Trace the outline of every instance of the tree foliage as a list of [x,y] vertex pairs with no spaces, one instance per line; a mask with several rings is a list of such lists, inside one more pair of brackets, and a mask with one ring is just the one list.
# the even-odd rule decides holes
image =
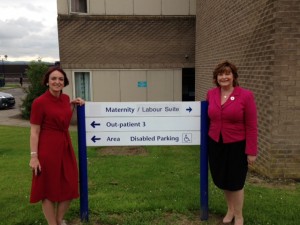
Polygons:
[[37,61],[32,61],[29,66],[28,70],[26,72],[26,76],[27,74],[29,84],[28,88],[25,89],[25,93],[27,93],[26,97],[22,100],[21,111],[22,116],[25,120],[30,118],[31,107],[33,100],[45,92],[47,88],[42,84],[43,76],[49,68],[48,64],[45,63],[39,60]]

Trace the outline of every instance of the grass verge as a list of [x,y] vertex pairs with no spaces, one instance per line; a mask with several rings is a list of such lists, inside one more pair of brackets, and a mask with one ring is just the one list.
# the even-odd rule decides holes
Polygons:
[[[90,222],[85,224],[114,225],[193,225],[201,224],[214,225],[219,224],[226,208],[222,193],[210,181],[209,190],[209,206],[211,215],[208,221],[200,221],[199,216],[199,184],[200,180],[199,167],[199,146],[153,146],[144,148],[143,154],[124,155],[118,154],[104,154],[105,148],[88,148],[88,155],[89,196]],[[1,139],[0,156],[0,203],[1,207],[0,216],[0,224],[13,225],[46,224],[40,204],[29,205],[29,197],[31,181],[31,172],[28,165],[29,161],[29,128],[0,126]],[[276,187],[265,187],[247,182],[245,188],[246,193],[244,210],[245,224],[250,225],[258,224],[265,225],[298,225],[300,220],[300,207],[299,203],[300,195],[300,185],[296,183],[293,189],[287,189]],[[79,217],[79,200],[74,200],[66,217],[68,224],[81,224]],[[74,148],[77,149],[77,136],[76,132],[71,132]]]
[[0,91],[4,91],[10,89],[19,88],[20,86],[20,84],[17,84],[13,83],[11,84],[7,84],[3,87],[0,87]]

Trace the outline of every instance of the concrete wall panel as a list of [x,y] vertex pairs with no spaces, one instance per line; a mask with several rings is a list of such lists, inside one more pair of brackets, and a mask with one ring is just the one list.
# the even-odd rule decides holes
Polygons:
[[89,0],[89,14],[92,15],[104,15],[106,14],[105,1],[106,0]]
[[133,0],[121,0],[123,1],[117,0],[106,0],[106,14],[109,15],[133,15]]
[[174,101],[174,74],[172,70],[170,71],[163,71],[156,70],[152,71],[148,71],[147,74],[147,80],[148,84],[147,93],[147,101]]
[[98,102],[118,102],[121,100],[120,85],[120,71],[116,70],[99,71],[95,70],[97,71],[93,71],[93,89],[92,87],[93,93],[93,101]]
[[120,81],[121,101],[123,102],[130,101],[128,102],[137,101],[146,101],[147,99],[147,88],[142,87],[138,87],[138,82],[142,81],[146,81],[147,77],[146,76],[146,71],[142,70],[128,70],[130,71],[123,70],[125,71],[120,71]]
[[165,15],[189,15],[190,11],[190,6],[189,1],[185,0],[162,0],[162,14]]
[[134,15],[161,15],[162,11],[162,7],[161,0],[134,0]]

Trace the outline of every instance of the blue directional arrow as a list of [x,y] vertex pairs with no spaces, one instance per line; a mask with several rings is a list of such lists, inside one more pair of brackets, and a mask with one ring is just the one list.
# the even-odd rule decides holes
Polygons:
[[190,107],[185,110],[190,112],[189,113],[192,111],[192,108]]
[[101,138],[98,138],[94,135],[91,139],[94,143],[98,140],[101,140]]
[[94,129],[96,126],[100,126],[100,123],[96,123],[94,120],[91,124],[91,125]]

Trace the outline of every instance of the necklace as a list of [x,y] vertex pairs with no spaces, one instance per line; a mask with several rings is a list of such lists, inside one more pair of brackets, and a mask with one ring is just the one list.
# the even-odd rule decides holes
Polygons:
[[[233,91],[233,89],[228,91],[223,91],[222,95],[224,99],[228,99],[226,98],[229,97]],[[224,94],[224,92],[225,92],[225,93]]]

